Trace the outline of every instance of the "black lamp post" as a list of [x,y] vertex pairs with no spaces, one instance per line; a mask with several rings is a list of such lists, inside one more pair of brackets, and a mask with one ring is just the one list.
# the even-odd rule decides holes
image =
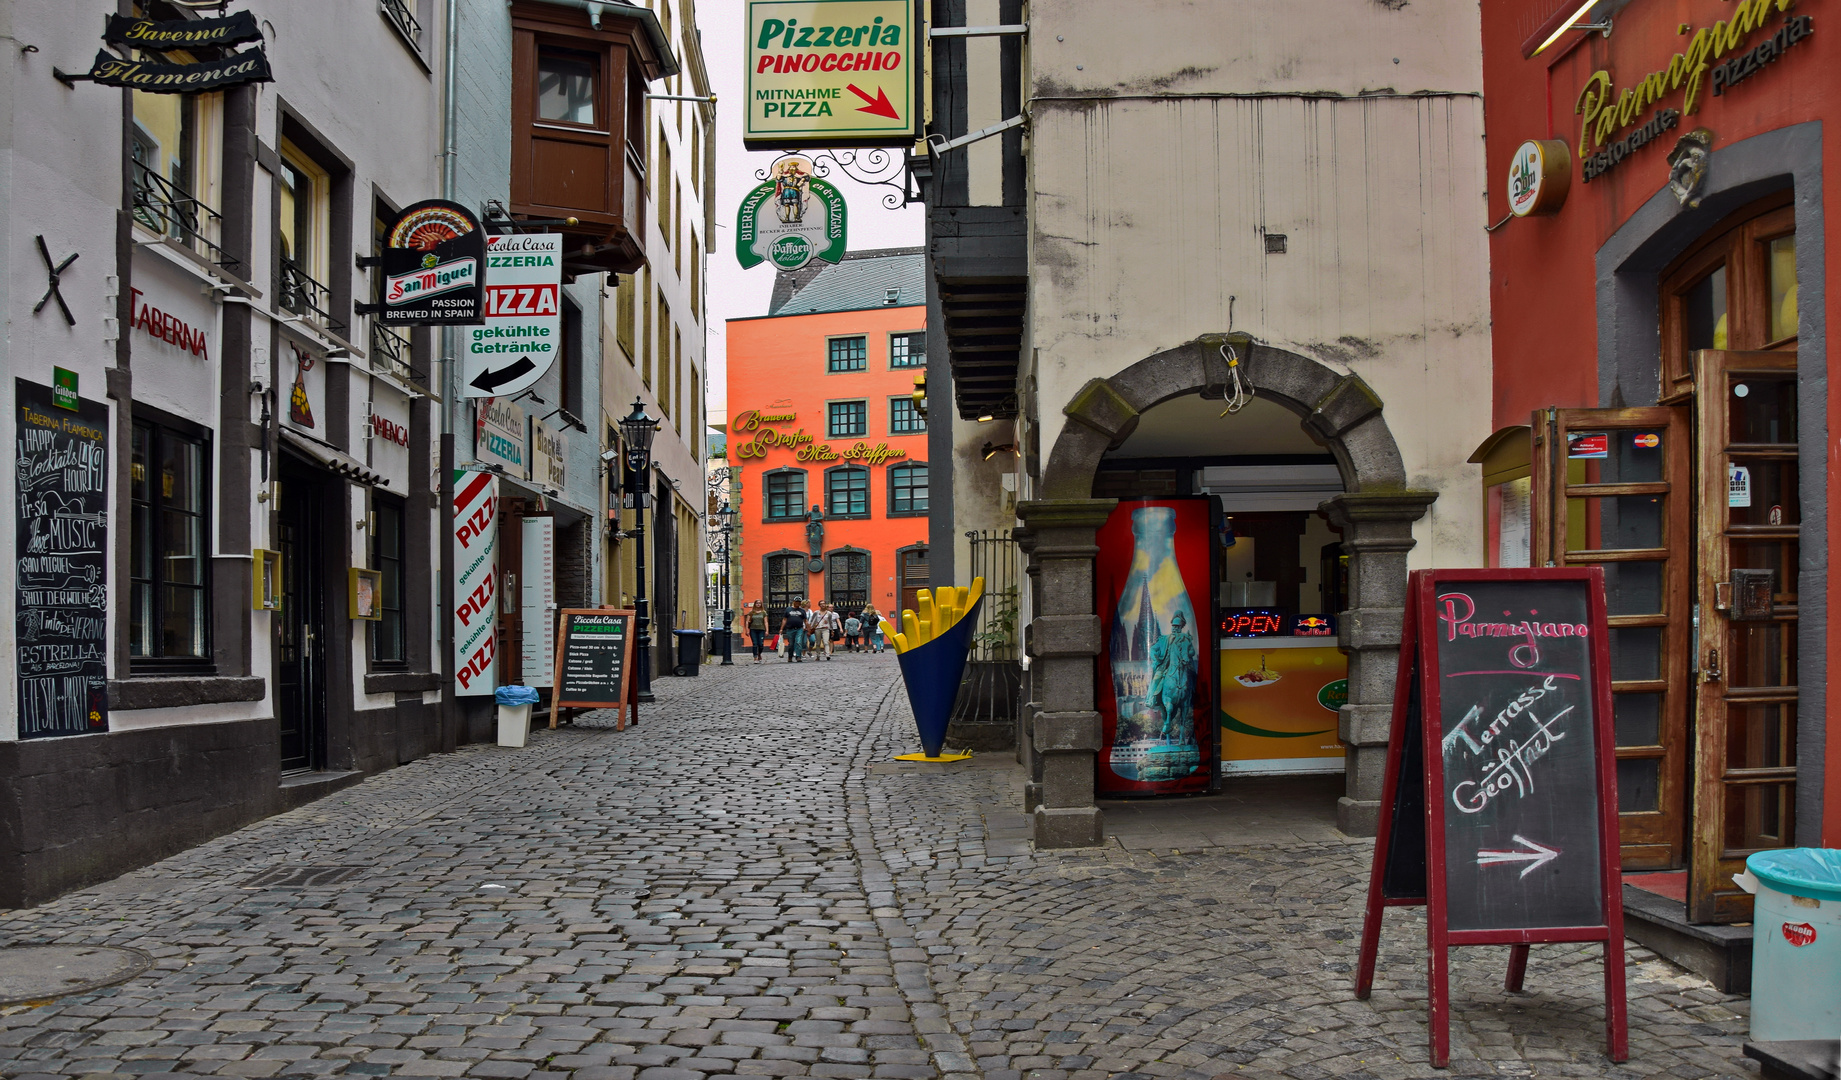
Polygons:
[[731,538],[737,514],[726,500],[715,515],[722,539],[722,559],[719,576],[723,599],[723,653],[721,662],[722,666],[733,666],[732,647],[734,616],[732,605],[732,592],[730,578]]
[[632,413],[620,421],[619,425],[626,450],[627,491],[632,494],[636,525],[632,537],[636,544],[635,642],[635,701],[650,702],[654,700],[650,687],[651,669],[649,616],[645,564],[645,508],[650,504],[650,448],[660,422],[646,414],[642,400],[636,397]]

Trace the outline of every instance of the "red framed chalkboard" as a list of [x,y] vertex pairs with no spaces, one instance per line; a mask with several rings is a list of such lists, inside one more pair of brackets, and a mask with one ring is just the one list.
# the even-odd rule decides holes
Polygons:
[[1520,990],[1533,943],[1603,942],[1608,1054],[1614,1062],[1628,1059],[1624,960],[1607,622],[1602,568],[1575,568],[1415,571],[1409,584],[1382,802],[1356,984],[1358,999],[1371,993],[1384,911],[1389,907],[1427,905],[1430,1063],[1441,1068],[1449,1063],[1449,949],[1461,945],[1510,944],[1506,987]]

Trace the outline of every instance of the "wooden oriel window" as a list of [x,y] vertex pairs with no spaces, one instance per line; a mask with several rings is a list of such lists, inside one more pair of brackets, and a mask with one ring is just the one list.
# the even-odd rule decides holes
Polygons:
[[605,10],[594,27],[587,11],[519,0],[513,3],[511,212],[515,218],[576,219],[576,224],[565,226],[565,269],[579,273],[606,271],[629,274],[644,264],[644,197],[646,160],[643,131],[639,126],[647,83],[677,70],[674,60],[659,45],[665,39],[652,13],[636,10],[630,17]]
[[1797,333],[1794,210],[1788,190],[1743,207],[1682,255],[1662,276],[1662,351],[1660,401],[1665,404],[1686,400],[1694,390],[1694,352],[1707,349],[1741,351],[1795,349]]

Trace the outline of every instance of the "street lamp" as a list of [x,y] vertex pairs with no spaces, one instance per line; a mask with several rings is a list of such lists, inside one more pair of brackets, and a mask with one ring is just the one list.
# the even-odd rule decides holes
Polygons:
[[636,525],[632,537],[636,545],[635,636],[635,702],[648,702],[655,700],[650,688],[651,666],[649,618],[645,566],[645,522],[644,511],[650,500],[650,449],[660,422],[646,414],[642,400],[636,397],[632,413],[620,421],[619,425],[626,450],[627,491],[632,494]]
[[719,577],[723,600],[723,654],[721,664],[725,666],[733,666],[732,647],[734,616],[732,605],[732,589],[730,580],[731,538],[737,516],[736,512],[728,502],[724,501],[714,515],[722,540],[722,559]]

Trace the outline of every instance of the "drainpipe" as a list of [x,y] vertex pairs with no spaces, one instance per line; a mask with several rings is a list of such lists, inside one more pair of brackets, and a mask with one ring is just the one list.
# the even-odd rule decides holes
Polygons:
[[[437,516],[440,529],[440,572],[437,639],[440,643],[442,680],[438,749],[450,753],[458,744],[460,720],[454,682],[456,659],[454,633],[454,570],[455,562],[453,516],[455,451],[452,410],[460,404],[455,396],[454,359],[459,344],[454,328],[443,328],[440,343],[441,415],[438,497],[441,503]],[[458,0],[447,0],[445,11],[445,55],[443,117],[443,197],[455,199],[457,169],[457,123],[456,84]]]

